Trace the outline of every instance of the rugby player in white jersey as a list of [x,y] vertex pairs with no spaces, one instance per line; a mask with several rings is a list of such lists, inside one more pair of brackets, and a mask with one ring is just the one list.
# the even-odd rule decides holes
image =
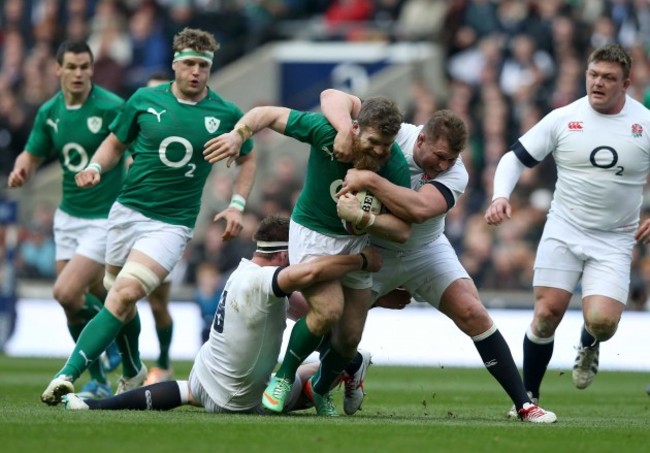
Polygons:
[[[402,123],[396,139],[405,156],[410,170],[411,188],[400,187],[372,172],[354,169],[348,171],[339,195],[339,215],[347,220],[355,219],[360,208],[354,193],[365,188],[375,194],[389,211],[412,224],[412,234],[404,244],[371,235],[371,242],[378,247],[386,264],[373,278],[373,301],[399,287],[408,291],[416,301],[429,303],[453,320],[464,333],[471,337],[487,369],[498,381],[513,401],[522,420],[535,423],[552,423],[557,419],[554,413],[539,408],[527,395],[508,346],[480,300],[477,289],[460,262],[444,233],[445,215],[464,191],[468,181],[468,175],[459,156],[466,145],[468,134],[464,121],[448,110],[436,111],[423,127]],[[325,90],[321,95],[321,109],[333,126],[339,131],[334,145],[339,160],[348,160],[351,119],[361,108],[361,99],[336,90]]]
[[[85,401],[77,395],[69,394],[63,397],[65,408],[74,410],[103,409],[167,410],[186,404],[204,407],[206,411],[216,413],[271,413],[261,405],[262,395],[279,356],[291,293],[319,282],[339,278],[345,274],[367,267],[372,273],[381,267],[381,257],[374,248],[367,247],[359,254],[324,256],[308,262],[289,266],[288,254],[289,218],[270,215],[262,221],[255,235],[257,248],[251,260],[243,259],[227,281],[215,315],[208,341],[202,346],[196,358],[188,381],[169,381],[138,388],[106,400],[100,404],[96,401]],[[318,363],[301,365],[284,407],[284,412],[305,408],[309,404],[307,397],[301,397],[303,384],[316,371]],[[298,295],[298,307],[293,317],[303,316],[300,312],[306,310],[306,305],[300,294],[293,294],[291,304],[295,302],[294,297]]]
[[539,398],[540,385],[553,352],[554,333],[569,305],[571,297],[580,281],[582,288],[582,307],[584,322],[572,376],[576,388],[583,389],[590,385],[598,370],[599,343],[610,339],[616,331],[628,297],[632,251],[636,240],[642,243],[650,242],[650,220],[640,223],[643,190],[650,168],[650,111],[626,94],[630,83],[631,59],[627,51],[617,44],[609,44],[593,51],[589,57],[586,73],[586,96],[566,106],[552,111],[521,137],[501,159],[495,171],[493,200],[484,217],[490,225],[498,225],[511,217],[510,195],[524,169],[535,166],[551,153],[557,167],[558,178],[547,220],[537,251],[533,284],[535,295],[534,317],[524,337],[524,384],[534,398]]

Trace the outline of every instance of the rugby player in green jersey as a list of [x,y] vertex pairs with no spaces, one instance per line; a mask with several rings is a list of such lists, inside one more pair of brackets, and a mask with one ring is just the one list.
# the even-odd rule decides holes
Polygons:
[[[240,155],[240,146],[253,134],[266,127],[311,145],[305,183],[292,214],[289,247],[291,265],[311,260],[318,256],[357,253],[367,244],[367,235],[354,236],[347,231],[337,213],[336,193],[340,189],[347,170],[354,166],[375,171],[399,186],[408,187],[410,183],[408,166],[399,146],[393,143],[400,126],[402,117],[396,105],[385,97],[367,99],[354,126],[356,155],[353,163],[338,162],[333,152],[333,142],[337,132],[322,114],[271,106],[254,108],[239,121],[233,131],[209,141],[204,151],[205,158],[213,163],[228,157],[228,165]],[[358,271],[349,273],[341,279],[316,284],[302,291],[310,307],[308,314],[297,322],[293,329],[282,365],[264,393],[262,404],[271,411],[282,412],[299,364],[322,344],[324,335],[331,332],[331,343],[321,349],[321,367],[314,377],[306,383],[306,391],[312,398],[319,415],[336,416],[337,411],[331,400],[330,388],[349,362],[362,356],[355,353],[361,337],[369,305],[372,278],[368,272]],[[410,235],[410,225],[389,213],[364,215],[357,224],[365,232],[403,242]],[[363,362],[358,367],[368,367]]]
[[[54,236],[56,247],[56,263],[57,277],[52,294],[64,310],[69,330],[75,342],[87,323],[101,310],[106,293],[102,284],[109,211],[123,183],[124,166],[121,160],[102,179],[101,183],[89,190],[80,189],[75,182],[75,174],[87,166],[99,146],[109,133],[108,126],[117,115],[124,102],[120,97],[92,83],[93,69],[93,55],[86,42],[66,41],[59,48],[56,55],[58,75],[62,89],[40,107],[25,149],[18,157],[8,179],[8,187],[21,187],[30,179],[43,160],[50,156],[57,156],[63,172],[63,196],[54,218]],[[111,389],[99,360],[89,365],[91,380],[81,389],[85,396],[98,398],[111,396]],[[110,349],[114,369],[119,363],[119,352],[113,343]]]
[[[170,362],[169,352],[172,340],[173,328],[173,321],[169,308],[169,304],[171,289],[171,272],[162,283],[153,291],[149,294],[147,298],[149,302],[154,320],[155,327],[159,345],[159,354],[154,367],[150,368],[144,384],[148,385],[171,380],[173,376],[173,371]],[[159,85],[170,81],[170,77],[163,73],[156,73],[151,76],[148,81],[146,86],[151,87]],[[127,167],[130,167],[133,161],[130,151],[127,151]]]
[[[191,237],[200,206],[203,187],[212,167],[202,156],[203,145],[210,139],[232,130],[242,114],[237,107],[207,87],[214,51],[219,47],[211,34],[201,30],[187,28],[175,35],[173,43],[174,57],[173,61],[174,81],[154,87],[141,88],[131,97],[110,127],[111,132],[87,167],[76,175],[77,186],[91,188],[101,181],[108,170],[118,163],[126,149],[130,146],[134,159],[119,195],[110,212],[104,283],[109,290],[104,309],[86,326],[65,366],[56,374],[41,396],[42,401],[50,405],[59,404],[62,395],[74,391],[73,382],[114,338],[122,351],[123,373],[118,385],[117,394],[142,386],[148,370],[140,360],[138,345],[140,325],[135,303],[158,287],[181,257]],[[240,170],[234,184],[235,193],[230,207],[215,216],[215,220],[226,220],[225,240],[236,236],[242,229],[242,211],[254,180],[255,162],[251,155],[252,142],[244,143],[239,161]]]

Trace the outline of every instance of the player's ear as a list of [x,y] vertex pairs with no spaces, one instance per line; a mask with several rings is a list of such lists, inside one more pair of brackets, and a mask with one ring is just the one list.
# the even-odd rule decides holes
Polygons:
[[353,122],[352,131],[355,135],[359,135],[360,131],[360,126],[357,120],[354,120]]

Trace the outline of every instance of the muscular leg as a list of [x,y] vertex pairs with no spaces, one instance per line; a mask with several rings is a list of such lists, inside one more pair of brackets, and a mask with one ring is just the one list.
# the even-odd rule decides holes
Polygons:
[[281,366],[277,372],[276,377],[293,381],[298,367],[319,345],[322,341],[324,334],[329,332],[334,322],[340,318],[343,311],[343,291],[339,281],[331,281],[317,284],[301,291],[310,306],[307,316],[300,319],[293,327],[285,355]]
[[591,344],[588,343],[588,338],[582,341],[583,346],[595,346],[596,342],[608,341],[616,332],[622,313],[625,308],[624,304],[614,299],[605,296],[593,295],[583,298],[583,305],[582,307],[585,324],[585,329],[592,339]]
[[555,331],[562,319],[570,303],[571,293],[562,289],[538,286],[535,290],[535,296],[534,317],[523,341],[523,375],[525,388],[532,393],[534,398],[539,398],[541,383],[553,353]]
[[101,281],[103,274],[103,265],[81,255],[75,255],[70,261],[58,261],[56,262],[58,276],[53,289],[53,296],[60,304],[64,310],[69,324],[80,324],[89,321],[99,310],[94,309],[97,307],[86,306],[85,295],[91,286]]
[[[141,365],[139,361],[139,353],[137,349],[137,337],[139,333],[139,322],[135,305],[138,300],[146,295],[142,283],[134,278],[119,275],[108,294],[104,307],[96,317],[91,320],[83,330],[71,355],[64,367],[58,372],[57,376],[65,375],[74,381],[106,348],[119,335],[125,339],[117,338],[123,357],[126,366],[128,362],[132,363],[136,373]],[[127,261],[133,261],[143,264],[153,271],[162,280],[165,276],[167,271],[154,261],[140,252],[132,251]],[[114,274],[119,270],[113,266],[107,266],[107,272]],[[131,377],[129,372],[125,369],[124,377]],[[127,350],[122,349],[127,346]]]
[[[71,260],[61,260],[56,262],[57,272],[57,278],[53,290],[54,297],[60,304],[64,310],[68,323],[68,329],[73,339],[76,343],[82,331],[88,322],[102,309],[103,303],[92,294],[88,292],[89,288],[101,281],[103,273],[103,265],[81,255],[75,254]],[[100,361],[95,361],[88,367],[91,378],[103,384],[108,383]]]
[[477,289],[470,279],[458,279],[449,285],[443,293],[439,307],[441,312],[448,316],[463,332],[471,337],[487,369],[503,388],[514,403],[517,410],[521,409],[526,402],[530,402],[510,350],[505,340],[494,324],[487,311],[480,301]]
[[341,317],[332,330],[332,345],[321,354],[321,366],[313,380],[313,391],[322,395],[328,392],[348,364],[354,357],[357,351],[357,347],[361,340],[370,300],[370,289],[354,289],[343,287],[345,302],[344,309]]

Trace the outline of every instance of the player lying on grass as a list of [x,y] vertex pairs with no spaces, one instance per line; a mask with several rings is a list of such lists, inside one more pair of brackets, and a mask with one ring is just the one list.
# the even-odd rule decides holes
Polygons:
[[[251,260],[244,259],[228,279],[216,312],[209,339],[201,348],[196,358],[188,381],[167,381],[139,388],[102,401],[85,400],[74,394],[63,395],[65,408],[74,410],[101,409],[167,410],[186,404],[202,407],[208,412],[223,413],[266,413],[261,404],[262,394],[279,356],[289,303],[289,296],[292,292],[321,281],[336,280],[348,272],[362,270],[376,272],[381,266],[381,259],[375,249],[367,248],[358,254],[329,256],[288,267],[288,251],[289,218],[270,216],[262,221],[255,236],[257,248]],[[285,412],[309,407],[311,403],[302,393],[302,383],[317,371],[318,363],[302,365],[291,391],[289,403],[285,405]],[[353,399],[345,404],[359,408],[363,395],[362,381],[369,363],[369,353],[357,354],[356,361],[362,360],[362,365],[353,375],[342,378],[357,380],[357,393],[345,396]],[[305,308],[304,299],[298,294],[293,294],[290,315],[302,315]]]

